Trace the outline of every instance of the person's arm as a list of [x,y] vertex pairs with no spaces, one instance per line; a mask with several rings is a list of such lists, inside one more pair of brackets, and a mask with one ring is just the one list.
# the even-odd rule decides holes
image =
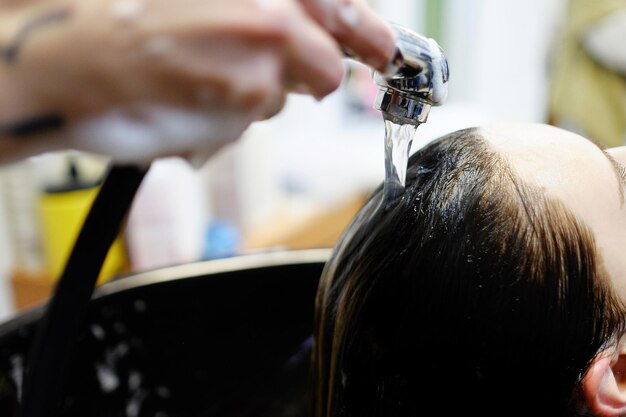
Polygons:
[[[338,1],[306,0],[231,0],[227,2],[212,0],[32,0],[27,6],[0,11],[0,44],[4,53],[0,68],[0,124],[4,124],[5,139],[11,144],[0,157],[6,159],[12,146],[26,146],[39,140],[24,140],[31,136],[44,138],[51,147],[65,146],[127,158],[151,158],[185,152],[201,147],[212,148],[217,144],[236,139],[251,122],[270,117],[281,109],[287,92],[299,90],[320,98],[332,92],[341,84],[343,74],[341,46],[354,52],[377,69],[383,69],[393,53],[394,41],[390,28],[367,7],[364,0]],[[12,123],[24,124],[29,128],[23,135],[12,134]],[[67,142],[47,141],[54,129],[64,128],[59,136]]]
[[28,90],[28,86],[20,77],[19,53],[21,44],[27,39],[20,35],[27,26],[28,8],[24,7],[20,9],[13,8],[7,9],[8,5],[4,5],[0,10],[0,126],[5,127],[36,112],[36,103],[33,103]]
[[22,77],[22,67],[20,63],[20,54],[29,37],[35,35],[37,31],[45,29],[45,26],[58,23],[67,18],[67,12],[56,6],[49,7],[47,16],[44,12],[45,8],[40,10],[36,7],[37,3],[46,3],[46,0],[15,1],[3,0],[0,4],[0,160],[6,162],[41,151],[55,148],[61,143],[55,134],[61,130],[64,121],[61,116],[52,114],[35,99],[30,90],[28,82]]

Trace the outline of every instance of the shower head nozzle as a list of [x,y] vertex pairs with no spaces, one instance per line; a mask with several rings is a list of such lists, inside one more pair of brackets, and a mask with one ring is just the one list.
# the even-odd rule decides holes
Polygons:
[[447,99],[449,72],[448,63],[440,46],[432,39],[423,36],[398,25],[393,25],[397,40],[396,52],[388,70],[384,73],[374,72],[374,79],[380,88],[374,107],[382,112],[384,118],[398,124],[412,124],[417,125],[426,122],[431,106],[441,105]]

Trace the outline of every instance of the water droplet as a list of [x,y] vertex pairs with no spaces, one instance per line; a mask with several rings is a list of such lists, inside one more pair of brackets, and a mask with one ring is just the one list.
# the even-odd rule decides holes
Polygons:
[[96,324],[92,324],[90,327],[91,332],[96,339],[100,341],[104,340],[106,336],[106,334],[104,330],[101,325]]
[[156,390],[158,396],[162,397],[163,398],[170,398],[171,394],[171,392],[169,388],[165,386],[158,386]]
[[432,172],[433,170],[433,169],[422,166],[418,166],[416,170],[416,174],[419,175],[427,174]]
[[140,402],[133,400],[132,400],[127,404],[126,409],[126,415],[129,417],[136,417],[139,415],[140,407]]
[[98,379],[101,388],[104,393],[110,393],[116,390],[119,386],[119,380],[118,376],[113,368],[104,364],[98,363],[94,366],[96,366],[97,379]]
[[135,370],[129,372],[128,381],[128,385],[129,389],[133,391],[139,388],[142,382],[142,377],[141,373]]
[[141,299],[138,299],[134,301],[134,307],[135,311],[140,312],[145,312],[147,308],[147,305],[145,301]]
[[22,390],[24,371],[24,358],[19,355],[12,355],[9,359],[11,363],[10,375],[17,388],[17,394],[18,400],[22,395]]
[[115,322],[114,325],[114,329],[116,333],[121,334],[125,332],[126,330],[126,326],[121,322]]

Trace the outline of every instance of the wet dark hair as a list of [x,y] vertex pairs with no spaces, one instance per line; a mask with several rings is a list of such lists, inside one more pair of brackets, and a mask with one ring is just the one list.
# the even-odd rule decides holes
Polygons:
[[464,129],[437,140],[417,151],[410,159],[405,193],[393,203],[382,203],[382,189],[376,191],[343,235],[323,273],[318,291],[313,366],[313,417],[478,416],[572,416],[579,407],[579,384],[592,359],[625,329],[626,311],[612,290],[595,245],[593,233],[563,203],[520,179],[504,158],[488,146],[477,129]]

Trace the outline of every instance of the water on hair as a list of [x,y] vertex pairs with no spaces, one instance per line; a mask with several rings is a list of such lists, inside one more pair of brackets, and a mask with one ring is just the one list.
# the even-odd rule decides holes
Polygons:
[[385,120],[385,175],[383,195],[383,204],[387,205],[394,201],[404,193],[406,172],[412,142],[416,132],[417,126],[410,124],[399,124],[389,120]]

